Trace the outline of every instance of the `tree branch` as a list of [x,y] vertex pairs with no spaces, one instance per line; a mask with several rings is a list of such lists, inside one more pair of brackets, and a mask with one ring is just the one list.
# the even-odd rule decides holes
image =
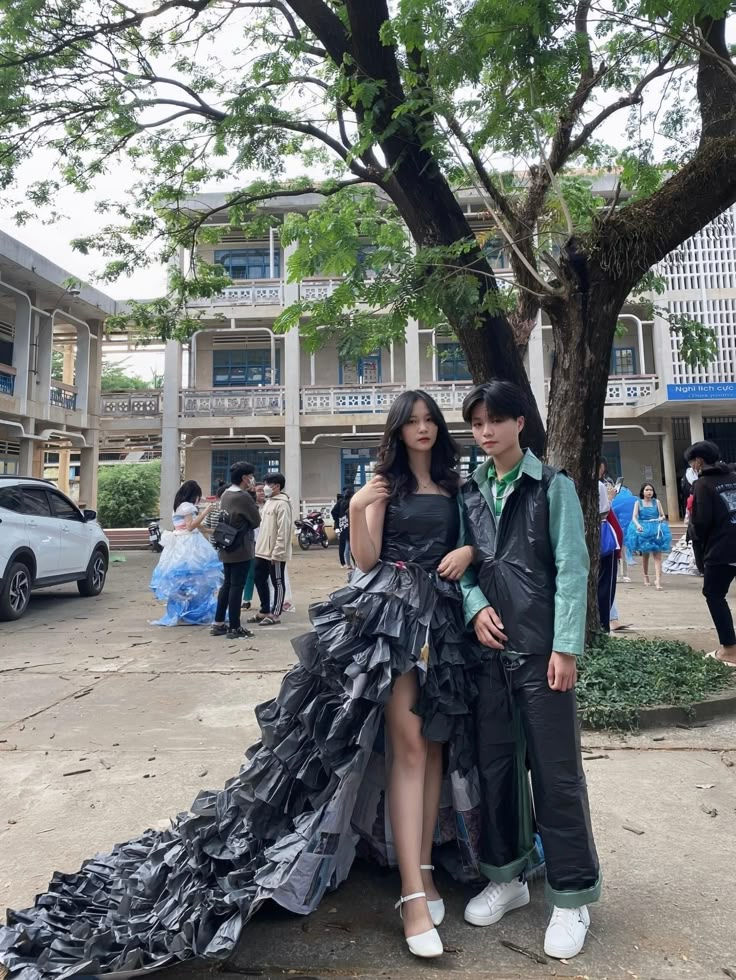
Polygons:
[[448,127],[468,154],[470,159],[484,189],[500,213],[508,220],[514,222],[518,220],[518,216],[506,195],[502,193],[495,183],[470,139],[466,136],[456,116],[452,115],[446,118]]

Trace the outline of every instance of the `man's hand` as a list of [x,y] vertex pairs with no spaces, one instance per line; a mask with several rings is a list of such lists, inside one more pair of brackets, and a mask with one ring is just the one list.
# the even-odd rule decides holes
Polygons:
[[491,606],[487,606],[478,612],[472,621],[477,638],[481,644],[490,648],[501,650],[508,638],[503,631],[503,624],[499,616]]
[[564,692],[574,688],[577,678],[577,664],[575,655],[553,652],[550,657],[547,675],[549,685],[552,690]]

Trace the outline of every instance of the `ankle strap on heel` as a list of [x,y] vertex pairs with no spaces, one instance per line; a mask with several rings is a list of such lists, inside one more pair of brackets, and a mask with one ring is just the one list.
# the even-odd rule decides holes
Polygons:
[[394,905],[395,909],[399,908],[405,903],[415,899],[422,898],[426,898],[426,893],[422,891],[422,892],[413,893],[407,896],[401,896],[397,903]]

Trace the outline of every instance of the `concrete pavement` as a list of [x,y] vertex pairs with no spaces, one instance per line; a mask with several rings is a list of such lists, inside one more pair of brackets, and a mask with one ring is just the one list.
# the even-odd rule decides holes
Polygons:
[[[69,587],[35,595],[27,616],[17,624],[0,624],[0,906],[23,907],[42,889],[54,870],[73,870],[87,857],[150,826],[163,826],[204,787],[218,787],[239,767],[244,750],[258,735],[251,709],[274,692],[293,658],[289,638],[307,629],[306,606],[343,582],[335,549],[295,555],[291,571],[297,609],[277,627],[257,631],[256,640],[237,643],[209,636],[203,628],[165,629],[149,625],[159,608],[146,589],[156,556],[137,552],[111,567],[108,587],[99,599],[82,599]],[[736,969],[736,897],[733,884],[736,842],[736,721],[722,720],[697,729],[652,730],[626,739],[604,733],[585,733],[592,809],[605,880],[603,901],[593,910],[593,923],[584,954],[569,963],[541,963],[501,944],[504,939],[540,957],[547,912],[540,883],[533,887],[532,904],[491,929],[474,929],[461,921],[468,890],[441,878],[449,915],[441,931],[449,952],[429,969],[406,952],[393,906],[398,888],[396,873],[358,864],[349,881],[306,920],[265,908],[248,927],[228,972],[328,976],[437,976],[448,973],[500,978],[560,976],[602,978],[724,978],[723,968]],[[658,594],[637,584],[619,587],[622,618],[647,633],[681,638],[709,650],[715,645],[698,579],[666,579],[667,591]],[[211,972],[211,966],[188,964],[168,972],[171,978]]]

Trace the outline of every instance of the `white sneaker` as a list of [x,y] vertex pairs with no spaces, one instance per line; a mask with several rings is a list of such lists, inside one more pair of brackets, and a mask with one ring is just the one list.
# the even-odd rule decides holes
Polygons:
[[559,959],[566,959],[576,956],[583,948],[590,923],[590,918],[587,906],[583,906],[575,908],[560,908],[555,905],[545,936],[544,951],[548,956]]
[[470,900],[466,906],[464,914],[465,921],[476,926],[488,926],[500,921],[506,912],[519,908],[528,904],[530,900],[529,890],[526,882],[518,878],[510,882],[499,884],[491,881],[479,894]]
[[632,580],[629,576],[622,576],[620,580],[622,583],[629,584],[633,581]]

